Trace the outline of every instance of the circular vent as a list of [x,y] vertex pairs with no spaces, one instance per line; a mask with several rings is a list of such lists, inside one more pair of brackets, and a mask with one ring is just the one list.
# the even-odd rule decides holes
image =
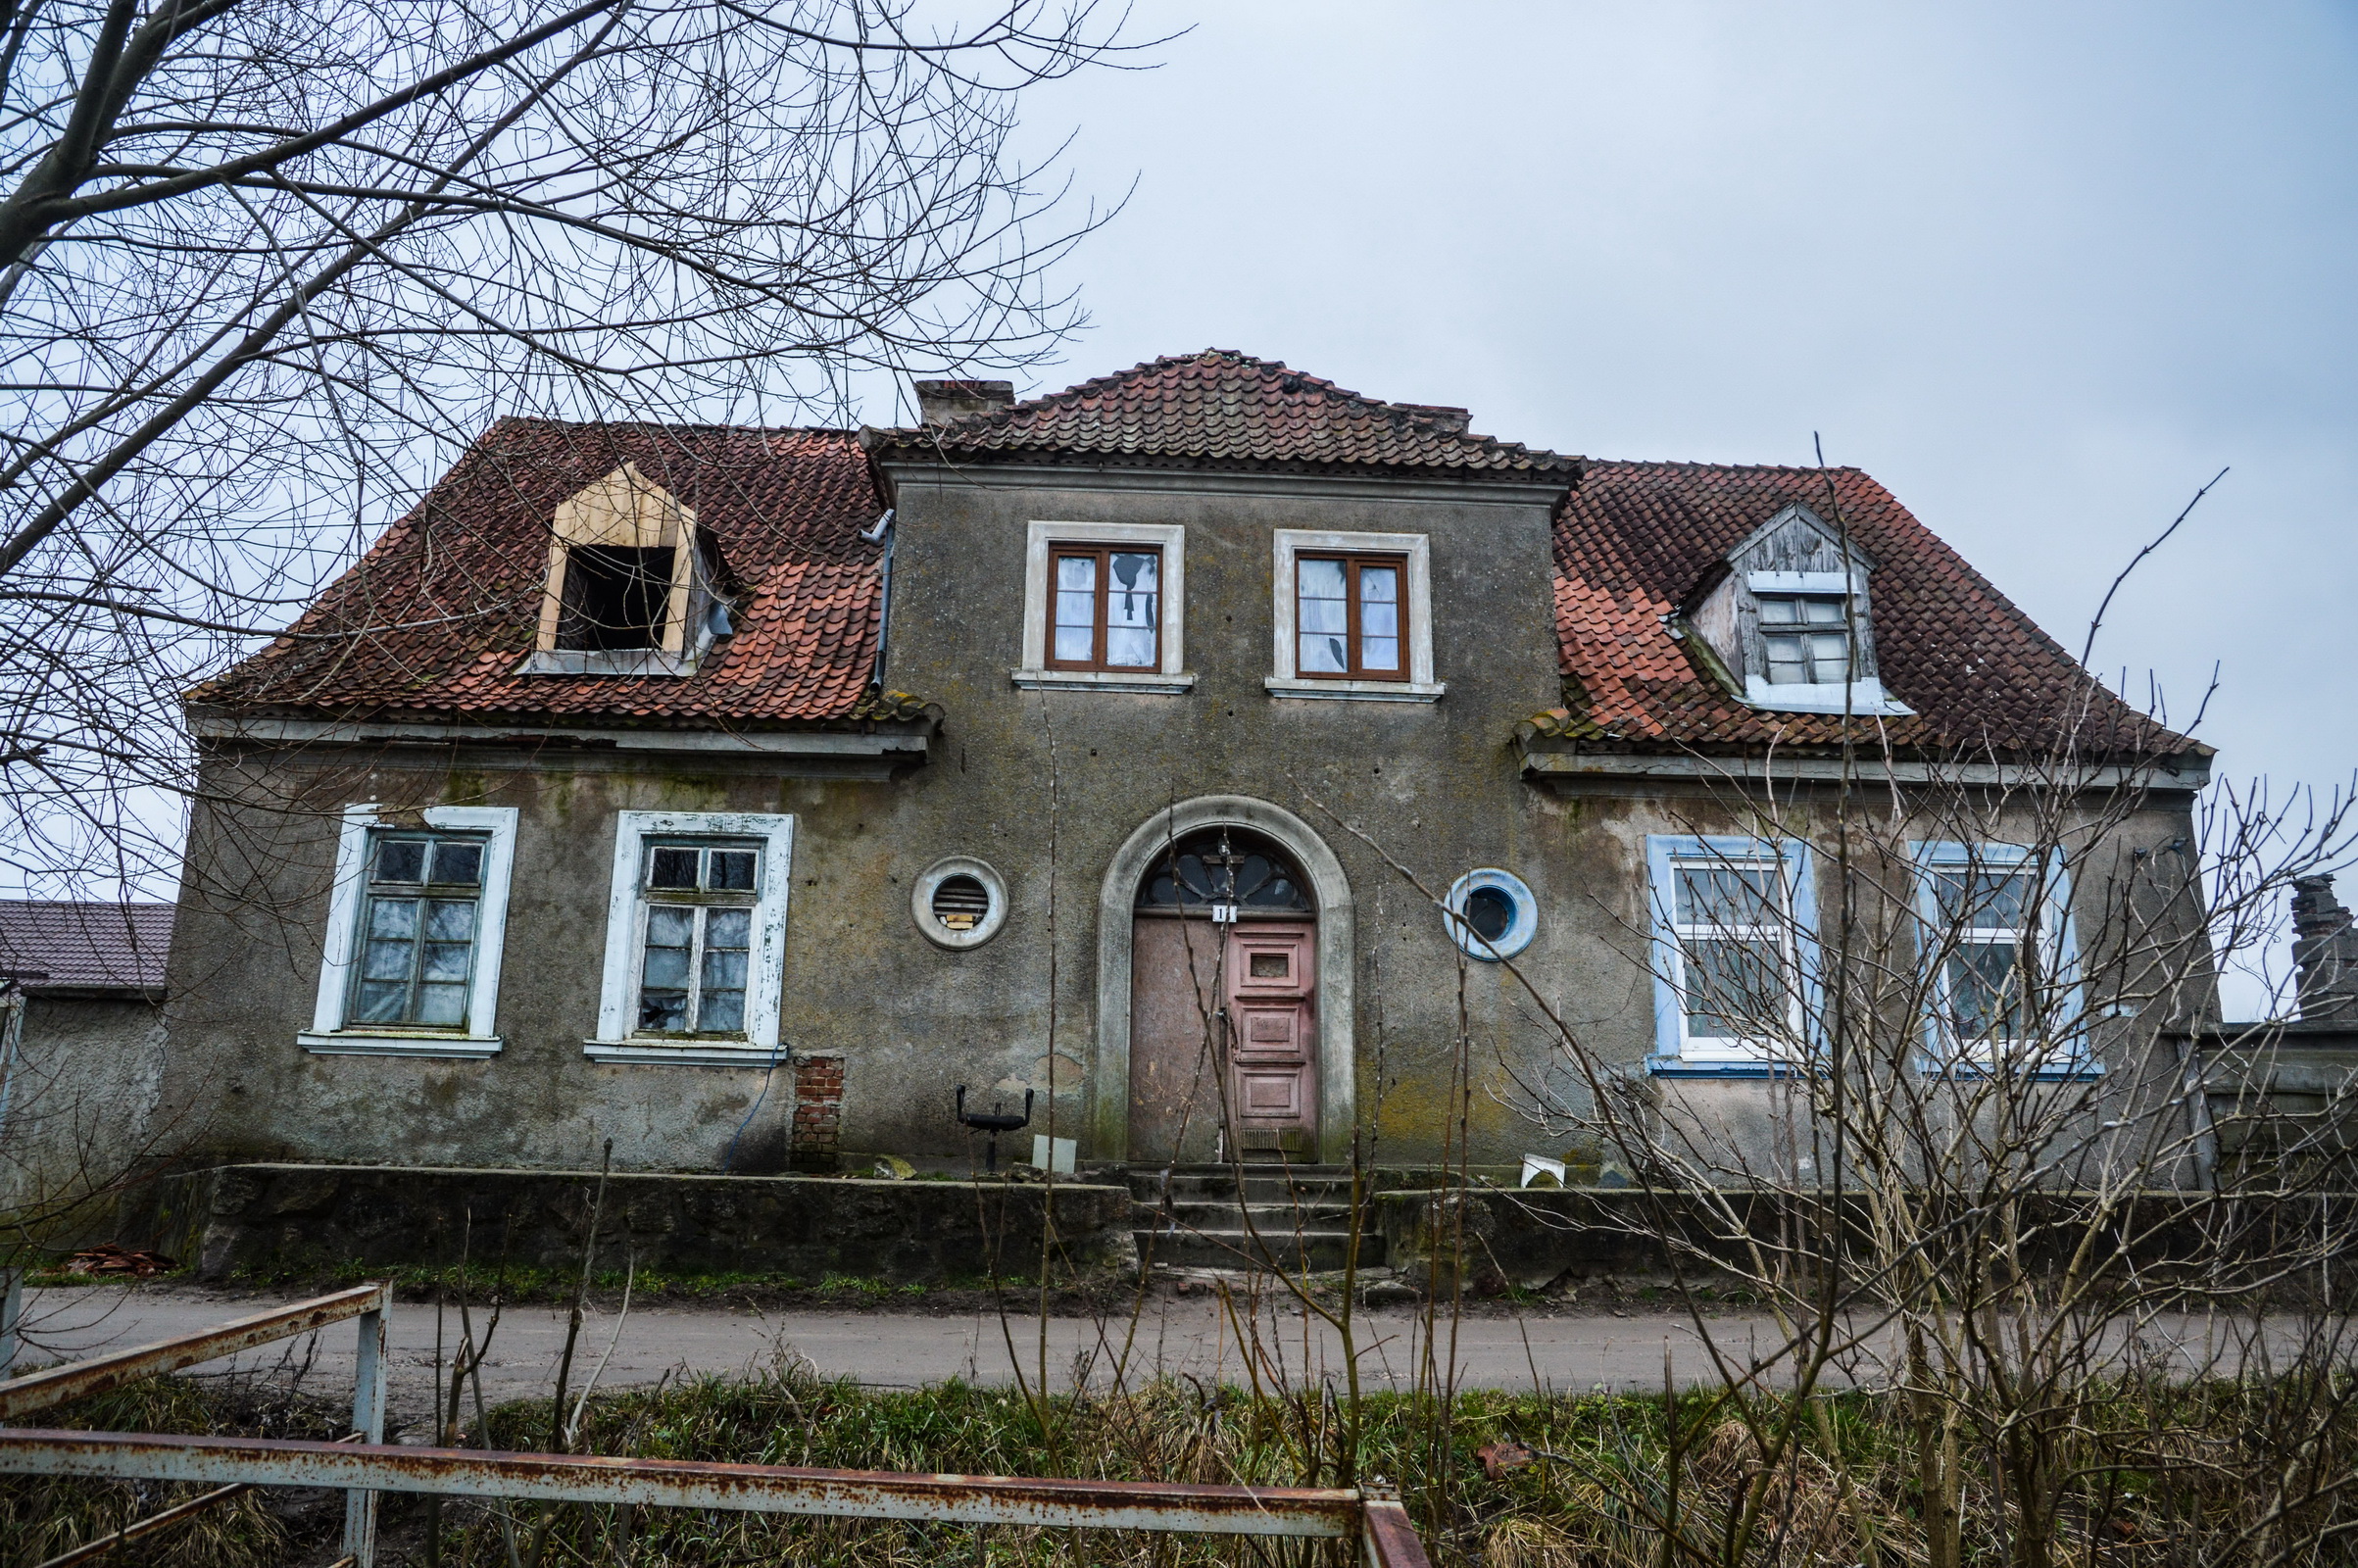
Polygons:
[[1516,956],[1531,943],[1538,927],[1537,902],[1527,885],[1511,873],[1498,868],[1481,868],[1459,878],[1445,897],[1449,934],[1461,950],[1474,958],[1493,961]]
[[911,917],[921,934],[937,947],[958,951],[976,948],[992,939],[1006,922],[1008,901],[1005,880],[986,862],[971,857],[952,856],[937,861],[916,878],[910,889]]
[[978,928],[990,912],[991,899],[988,891],[979,879],[971,875],[958,874],[945,878],[936,888],[931,901],[933,916],[945,930],[959,934],[969,933]]

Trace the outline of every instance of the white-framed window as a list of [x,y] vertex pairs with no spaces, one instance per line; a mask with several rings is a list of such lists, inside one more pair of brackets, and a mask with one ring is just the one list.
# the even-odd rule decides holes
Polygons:
[[603,1061],[685,1065],[770,1064],[780,1056],[780,1003],[794,827],[792,814],[630,811],[617,812],[598,1037],[584,1043],[587,1055]]
[[2024,847],[1992,843],[1924,842],[1915,846],[1919,938],[1930,999],[1925,1039],[1931,1067],[1986,1066],[2002,1061],[2039,1073],[2094,1071],[2078,979],[2076,940],[2069,911],[2068,871]]
[[1501,960],[1520,954],[1537,935],[1538,902],[1527,885],[1512,873],[1498,868],[1480,868],[1458,878],[1444,898],[1447,924],[1452,939],[1467,956],[1488,961]]
[[1656,835],[1647,839],[1650,901],[1655,938],[1656,1064],[1750,1066],[1793,1058],[1809,1036],[1815,949],[1808,847],[1796,841]]
[[494,1025],[518,812],[514,808],[435,807],[397,818],[373,803],[348,807],[342,816],[313,1025],[297,1042],[311,1054],[479,1058],[498,1053],[502,1044]]
[[1009,896],[1003,876],[986,861],[967,856],[950,856],[936,861],[916,878],[911,889],[911,914],[921,933],[935,945],[955,952],[981,947],[997,935],[1006,922]]
[[1185,531],[1181,525],[1035,521],[1029,523],[1018,666],[1009,673],[1016,686],[1177,695],[1191,689],[1197,677],[1184,664]]
[[1447,691],[1435,678],[1430,581],[1430,542],[1425,535],[1276,529],[1273,544],[1274,662],[1264,687],[1274,696],[1291,698],[1434,702]]

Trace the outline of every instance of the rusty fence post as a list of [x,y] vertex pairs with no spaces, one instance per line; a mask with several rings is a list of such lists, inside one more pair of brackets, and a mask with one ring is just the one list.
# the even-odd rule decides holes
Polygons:
[[[357,1317],[357,1346],[352,1427],[362,1443],[372,1446],[382,1444],[387,1400],[387,1344],[392,1285],[382,1283],[377,1306]],[[373,1568],[379,1494],[370,1489],[348,1490],[343,1545],[355,1568]]]

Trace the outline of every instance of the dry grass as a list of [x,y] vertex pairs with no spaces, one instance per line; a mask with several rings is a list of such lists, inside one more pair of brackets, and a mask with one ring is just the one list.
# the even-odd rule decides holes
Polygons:
[[[1161,1381],[1118,1396],[1059,1397],[1037,1409],[1015,1392],[958,1385],[902,1393],[825,1382],[789,1360],[761,1375],[615,1394],[594,1402],[583,1446],[598,1453],[865,1468],[1293,1485],[1336,1483],[1343,1469],[1347,1414],[1333,1399],[1254,1397],[1243,1391]],[[1760,1465],[1753,1434],[1701,1394],[1667,1410],[1659,1397],[1469,1393],[1445,1413],[1433,1399],[1385,1395],[1365,1402],[1355,1469],[1400,1485],[1436,1562],[1446,1568],[1670,1568],[1723,1561],[1727,1503]],[[2346,1385],[2279,1383],[2108,1390],[2082,1410],[2076,1483],[2057,1560],[2086,1568],[2172,1568],[2278,1561],[2310,1565],[2353,1560],[2338,1534],[2358,1521],[2333,1489],[2358,1469],[2358,1420],[2336,1415]],[[1259,1568],[1346,1568],[1352,1555],[1339,1544],[958,1527],[571,1506],[554,1517],[542,1565],[627,1564],[632,1568],[731,1568],[759,1563],[854,1568],[1056,1568],[1083,1562],[1167,1568],[1229,1562]],[[1766,1568],[1828,1568],[1865,1560],[1856,1521],[1865,1520],[1883,1568],[1909,1568],[1925,1560],[1905,1434],[1888,1397],[1852,1393],[1828,1398],[1832,1449],[1813,1435],[1768,1479],[1763,1530],[1743,1560]],[[163,1378],[60,1414],[61,1423],[120,1429],[328,1435],[333,1412],[266,1404],[223,1385]],[[0,1480],[0,1563],[19,1568],[185,1494],[186,1488]],[[252,1496],[112,1561],[237,1568],[305,1560],[283,1524]],[[2260,1556],[2248,1532],[2267,1504],[2256,1480],[2278,1465],[2302,1411],[2330,1413],[2305,1460],[2323,1490]],[[507,1568],[509,1550],[495,1515],[473,1505],[448,1509],[442,1560],[453,1568]],[[1967,1495],[1968,1566],[2006,1560],[2005,1515],[1985,1483]],[[491,1446],[534,1447],[547,1430],[547,1405],[523,1403],[492,1412]],[[388,1497],[385,1564],[422,1562],[419,1509]],[[1504,1440],[1529,1446],[1532,1462],[1489,1475],[1477,1450]],[[516,1518],[527,1553],[541,1516],[526,1508]],[[1665,1520],[1675,1516],[1681,1547],[1666,1551]]]

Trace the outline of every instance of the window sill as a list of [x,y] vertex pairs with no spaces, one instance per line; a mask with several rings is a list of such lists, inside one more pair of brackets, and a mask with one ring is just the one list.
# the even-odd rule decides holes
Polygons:
[[1092,690],[1118,693],[1161,695],[1182,695],[1192,690],[1198,677],[1191,671],[1167,673],[1145,671],[1140,672],[1064,670],[1022,668],[1009,671],[1013,686],[1029,690]]
[[1792,1072],[1792,1064],[1764,1057],[1739,1057],[1713,1058],[1656,1055],[1646,1058],[1645,1067],[1649,1076],[1711,1079],[1770,1079]]
[[456,1059],[485,1059],[502,1052],[503,1038],[443,1035],[411,1035],[337,1031],[329,1032],[300,1032],[296,1042],[309,1054]]
[[1846,712],[1858,717],[1913,715],[1914,710],[1888,695],[1876,677],[1849,683],[1800,684],[1773,684],[1756,677],[1748,677],[1743,700],[1749,707],[1766,711],[1841,714]]
[[1961,1081],[1988,1081],[2002,1076],[2028,1081],[2065,1083],[2097,1081],[2105,1075],[2105,1067],[2100,1062],[2061,1061],[2036,1067],[2011,1069],[1999,1068],[1987,1058],[1954,1061],[1945,1065],[1930,1056],[1918,1061],[1918,1071],[1926,1077],[1946,1077]]
[[584,1055],[592,1061],[616,1065],[696,1066],[733,1068],[771,1068],[788,1064],[791,1053],[783,1046],[772,1048],[744,1043],[721,1041],[683,1041],[675,1044],[653,1040],[633,1041],[589,1041],[584,1042]]
[[694,674],[699,662],[697,657],[662,650],[543,651],[532,652],[512,673],[518,675],[601,676],[633,677],[682,677]]
[[1446,684],[1353,680],[1325,680],[1271,676],[1264,679],[1264,686],[1272,697],[1283,698],[1432,704],[1446,693]]

